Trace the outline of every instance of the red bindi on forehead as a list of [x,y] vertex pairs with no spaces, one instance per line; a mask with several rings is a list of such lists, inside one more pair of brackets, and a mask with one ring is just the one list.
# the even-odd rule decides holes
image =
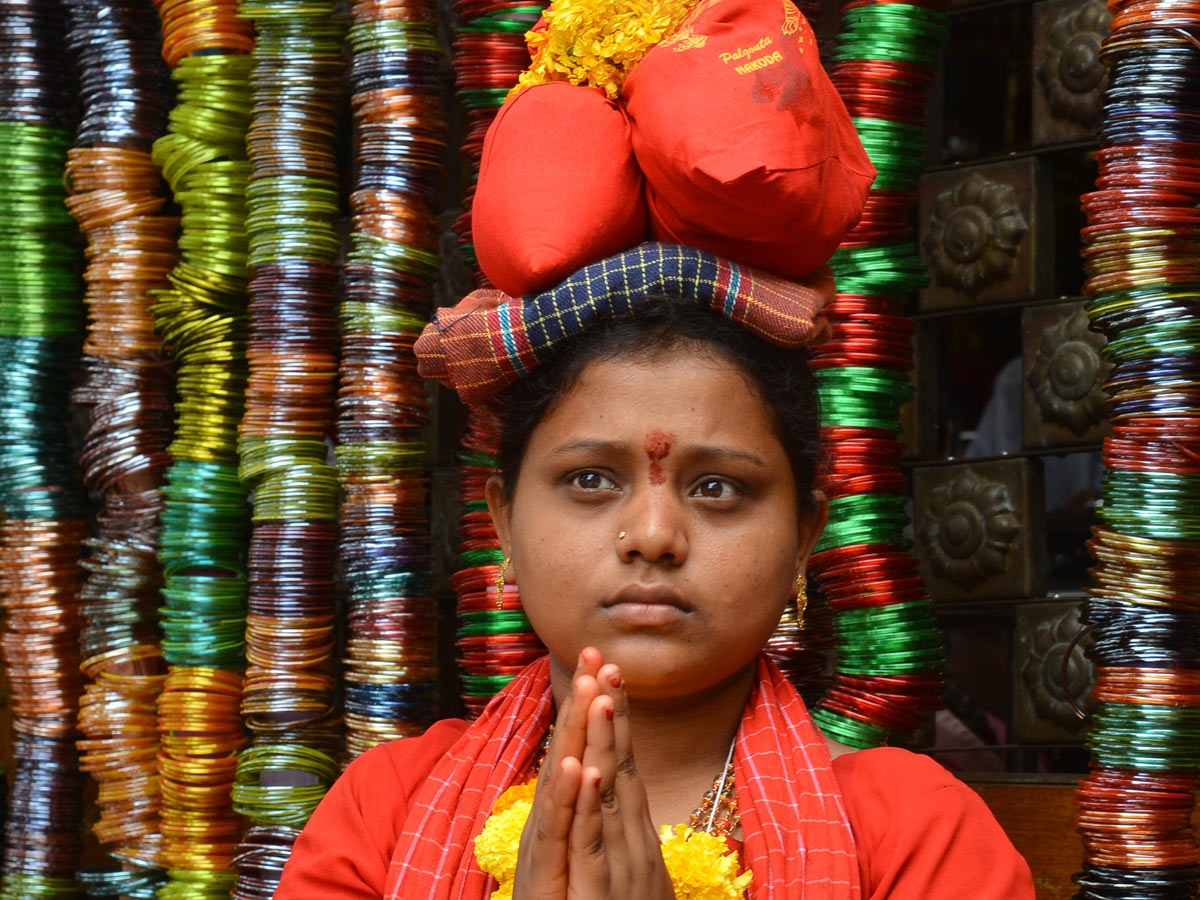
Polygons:
[[674,434],[658,430],[651,430],[647,434],[644,446],[645,452],[650,461],[649,479],[652,485],[662,485],[665,481],[665,476],[662,469],[661,462],[669,453],[672,445],[676,438]]

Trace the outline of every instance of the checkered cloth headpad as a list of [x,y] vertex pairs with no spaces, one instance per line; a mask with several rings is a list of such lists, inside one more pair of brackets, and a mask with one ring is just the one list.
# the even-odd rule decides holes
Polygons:
[[835,282],[826,267],[801,284],[738,265],[696,248],[649,242],[585,267],[548,291],[518,299],[494,290],[474,291],[453,308],[439,309],[414,346],[421,374],[455,388],[466,403],[478,404],[552,357],[561,343],[599,320],[634,315],[647,296],[664,294],[713,309],[774,344],[795,348],[813,342],[825,327],[818,313],[833,296]]

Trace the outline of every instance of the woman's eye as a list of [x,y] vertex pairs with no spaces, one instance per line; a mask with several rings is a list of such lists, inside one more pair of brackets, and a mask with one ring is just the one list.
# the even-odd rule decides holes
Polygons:
[[591,471],[584,471],[576,474],[570,478],[570,483],[574,486],[588,491],[607,490],[615,488],[615,484],[607,477],[597,472]]
[[737,493],[736,488],[728,480],[717,478],[708,478],[699,481],[693,490],[693,496],[709,499],[730,499]]

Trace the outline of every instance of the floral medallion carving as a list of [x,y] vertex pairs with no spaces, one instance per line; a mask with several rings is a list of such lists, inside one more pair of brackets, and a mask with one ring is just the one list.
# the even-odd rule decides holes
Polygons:
[[1053,116],[1069,120],[1085,128],[1091,128],[1100,120],[1102,88],[1107,72],[1099,57],[1102,42],[1108,34],[1110,16],[1102,0],[1089,0],[1056,18],[1050,28],[1044,53],[1036,71],[1038,81]]
[[1073,708],[1072,702],[1084,712],[1090,708],[1090,692],[1094,679],[1094,669],[1085,652],[1086,641],[1074,641],[1082,628],[1078,606],[1071,606],[1065,611],[1037,621],[1029,633],[1021,636],[1020,655],[1022,659],[1020,677],[1026,694],[1039,718],[1052,722],[1070,732],[1079,732],[1085,725]]
[[934,573],[968,591],[982,583],[1005,572],[1007,560],[1020,529],[1020,523],[1007,486],[1001,482],[982,477],[968,468],[947,483],[939,485],[930,492],[928,507],[920,528],[920,535]]
[[938,194],[923,240],[924,249],[939,284],[952,286],[973,297],[978,296],[987,287],[1011,276],[1015,270],[1018,248],[1029,229],[1015,187],[985,178],[977,172],[973,172],[955,186]]
[[1098,352],[1104,343],[1104,337],[1088,329],[1088,317],[1082,307],[1077,307],[1071,314],[1043,331],[1038,342],[1036,357],[1027,377],[1044,420],[1060,424],[1078,436],[1105,418],[1105,394],[1102,388],[1108,368]]

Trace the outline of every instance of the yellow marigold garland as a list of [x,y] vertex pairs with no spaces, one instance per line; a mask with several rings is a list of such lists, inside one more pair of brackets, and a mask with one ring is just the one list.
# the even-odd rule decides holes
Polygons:
[[697,0],[554,0],[544,12],[546,29],[527,32],[526,39],[533,61],[509,94],[508,100],[523,88],[549,81],[566,81],[603,88],[611,99],[617,96],[624,79],[647,52],[672,34],[684,20]]
[[[676,900],[735,900],[742,897],[752,878],[750,870],[738,875],[738,859],[721,838],[681,825],[661,827],[660,836],[664,861],[674,889]],[[526,784],[512,786],[501,795],[475,841],[474,854],[482,870],[496,879],[499,885],[489,900],[511,900],[521,833],[530,812],[537,779]]]
[[672,826],[666,825],[660,829],[660,839],[664,861],[672,883],[676,900],[735,900],[742,897],[752,878],[750,870],[738,875],[738,859],[721,838],[683,825]]

